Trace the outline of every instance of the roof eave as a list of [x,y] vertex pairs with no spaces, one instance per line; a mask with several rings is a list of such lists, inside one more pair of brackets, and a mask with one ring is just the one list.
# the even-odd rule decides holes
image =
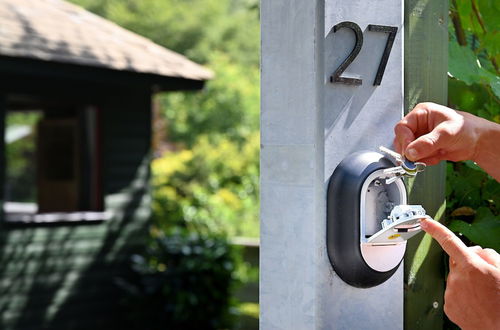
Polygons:
[[0,74],[4,73],[29,76],[46,77],[62,79],[66,79],[74,81],[94,82],[100,84],[106,84],[118,86],[147,85],[151,87],[152,92],[159,91],[167,91],[198,90],[203,88],[205,80],[191,79],[181,77],[165,76],[154,74],[123,70],[116,70],[103,67],[86,66],[82,65],[47,61],[28,58],[0,56]]

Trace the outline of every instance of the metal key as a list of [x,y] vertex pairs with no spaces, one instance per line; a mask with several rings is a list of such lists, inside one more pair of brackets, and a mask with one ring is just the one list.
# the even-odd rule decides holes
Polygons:
[[426,168],[426,164],[422,162],[413,162],[408,160],[402,155],[394,151],[384,147],[380,145],[379,150],[381,151],[392,158],[393,158],[397,166],[390,168],[384,170],[384,173],[390,177],[386,179],[386,183],[389,184],[395,181],[400,177],[404,176],[407,177],[413,177],[417,175],[417,173],[421,172]]

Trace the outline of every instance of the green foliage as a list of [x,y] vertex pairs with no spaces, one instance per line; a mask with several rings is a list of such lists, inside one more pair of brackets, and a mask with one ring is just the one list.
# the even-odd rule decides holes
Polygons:
[[455,40],[451,40],[449,46],[449,55],[450,53],[449,70],[450,74],[455,78],[462,81],[468,85],[479,84],[489,87],[496,97],[500,97],[500,77],[491,72],[483,67],[477,56],[472,49],[465,46],[460,46]]
[[462,233],[464,235],[474,242],[481,242],[481,247],[488,247],[500,251],[500,226],[498,223],[498,216],[493,215],[492,211],[485,207],[480,207],[477,211],[474,221],[470,223],[460,220],[456,220],[450,223],[449,228],[454,231]]
[[130,323],[128,329],[225,329],[230,328],[234,321],[234,317],[231,313],[234,303],[230,297],[234,288],[235,280],[236,256],[234,246],[230,245],[223,237],[217,236],[206,237],[182,231],[172,232],[167,236],[157,230],[153,234],[154,240],[149,246],[145,255],[134,255],[132,267],[136,278],[132,280],[121,279],[116,283],[128,293],[124,305],[129,309],[125,316]]
[[247,134],[258,130],[259,120],[259,49],[260,37],[258,0],[71,0],[74,2],[128,29],[144,36],[161,45],[185,55],[191,59],[212,69],[216,74],[216,79],[207,82],[205,91],[192,93],[166,93],[160,96],[161,111],[168,123],[168,140],[180,143],[189,147],[196,141],[197,137],[206,134],[222,134],[234,139],[243,139]]
[[217,78],[212,81],[207,82],[206,87],[201,93],[172,93],[161,95],[160,101],[166,117],[169,123],[169,137],[171,141],[181,142],[191,147],[199,135],[207,135],[222,134],[228,138],[242,142],[247,135],[258,130],[259,124],[259,73],[258,68],[245,66],[231,62],[227,55],[220,53],[215,53],[211,55],[212,68],[215,72]]
[[220,52],[229,55],[233,61],[244,65],[259,66],[259,13],[258,0],[70,0],[73,2],[128,29],[146,37],[157,43],[182,54],[199,63],[209,63],[210,55],[214,52]]
[[[42,116],[40,112],[9,112],[6,116],[6,147],[5,151],[6,163],[6,171],[5,175],[6,179],[5,198],[10,201],[21,202],[36,202],[36,179],[35,154],[36,150],[35,143],[35,134],[36,124]],[[27,136],[22,132],[27,131]]]
[[499,217],[500,213],[500,185],[475,164],[469,161],[458,163],[448,163],[447,190],[447,201],[448,217],[451,221],[448,226],[453,231],[461,233],[471,241],[484,247],[489,247],[500,251],[500,221]]
[[206,137],[201,138],[190,150],[167,153],[162,157],[154,160],[152,166],[152,172],[154,189],[153,196],[153,204],[155,223],[160,227],[167,229],[173,226],[181,226],[197,232],[205,233],[210,232],[222,233],[232,236],[244,235],[257,237],[259,232],[258,216],[259,204],[258,194],[259,174],[259,133],[252,133],[245,143],[239,144],[227,138],[219,137],[211,141]]
[[[458,109],[469,112],[500,124],[500,79],[498,69],[498,63],[500,59],[500,36],[498,32],[500,27],[500,2],[491,0],[452,1],[450,13],[449,74],[449,106]],[[469,161],[460,163],[449,163],[447,170],[447,214],[450,221],[449,227],[456,232],[462,233],[471,243],[478,244],[484,247],[490,247],[500,251],[500,232],[500,184],[489,176],[476,165]]]

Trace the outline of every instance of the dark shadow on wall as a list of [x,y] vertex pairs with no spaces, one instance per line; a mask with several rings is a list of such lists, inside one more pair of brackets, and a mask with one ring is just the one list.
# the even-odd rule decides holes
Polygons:
[[135,181],[144,183],[114,194],[124,199],[112,207],[116,215],[107,221],[90,225],[83,224],[67,225],[39,225],[35,227],[15,227],[2,225],[0,260],[3,266],[0,270],[0,295],[2,299],[0,306],[2,329],[126,329],[120,303],[123,293],[114,282],[117,277],[127,277],[131,254],[138,252],[143,248],[148,228],[149,193],[147,183],[149,179],[148,165],[150,156],[146,155],[142,161],[138,160],[135,170],[131,165],[131,172],[136,174]]
[[[120,305],[122,291],[115,285],[115,278],[127,276],[130,255],[143,248],[149,224],[150,211],[149,170],[150,125],[151,121],[150,90],[145,85],[124,87],[111,86],[109,94],[97,76],[92,78],[100,84],[87,84],[87,90],[76,83],[77,79],[65,81],[58,79],[52,88],[52,80],[39,76],[37,81],[25,79],[26,89],[18,92],[29,94],[34,90],[41,90],[33,99],[44,100],[50,92],[50,102],[58,102],[58,93],[61,100],[79,105],[92,103],[102,105],[103,119],[104,186],[107,209],[113,213],[112,219],[96,223],[15,225],[0,223],[0,317],[0,329],[6,330],[13,329],[127,329]],[[22,13],[12,8],[23,27],[23,35],[14,47],[23,47],[34,44],[41,45],[50,43],[33,26]],[[63,39],[56,46],[58,54],[97,59],[90,49],[82,49],[78,54]],[[29,76],[31,72],[27,69],[17,74],[19,80]],[[52,69],[54,63],[46,62]],[[130,66],[130,59],[126,59]]]

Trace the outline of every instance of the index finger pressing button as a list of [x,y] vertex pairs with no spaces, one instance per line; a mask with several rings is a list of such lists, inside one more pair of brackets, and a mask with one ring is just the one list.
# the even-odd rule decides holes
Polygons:
[[422,219],[420,224],[422,229],[432,236],[441,246],[446,253],[457,262],[463,262],[471,258],[472,254],[468,250],[467,246],[452,232],[447,228],[438,222],[434,220],[426,219]]

